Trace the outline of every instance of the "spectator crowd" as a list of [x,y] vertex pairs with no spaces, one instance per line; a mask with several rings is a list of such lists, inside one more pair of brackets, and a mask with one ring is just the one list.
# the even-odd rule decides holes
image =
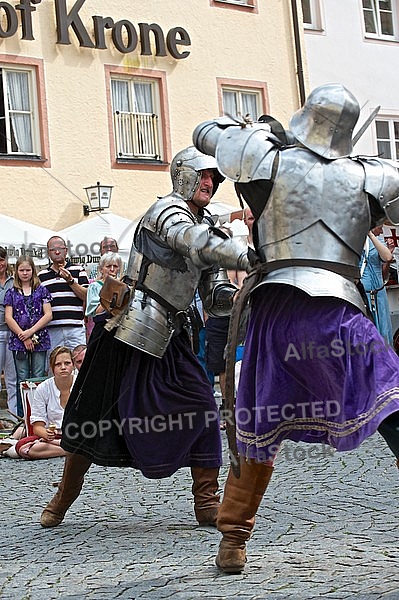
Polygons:
[[[6,391],[8,412],[15,421],[15,426],[10,436],[0,440],[0,456],[31,460],[65,455],[65,451],[60,447],[61,427],[64,409],[77,374],[83,362],[88,344],[93,343],[98,337],[107,321],[111,316],[101,305],[100,292],[107,275],[120,279],[126,272],[126,265],[119,254],[118,242],[113,238],[105,237],[100,243],[100,260],[88,274],[81,264],[73,264],[67,256],[67,245],[63,237],[53,236],[47,242],[49,266],[38,271],[32,258],[27,255],[20,256],[13,267],[9,263],[6,249],[0,245],[0,373],[3,377]],[[216,377],[219,382],[221,392],[214,387],[215,398],[224,396],[224,368],[212,366],[208,348],[211,344],[207,341],[206,359],[203,365],[213,386]],[[28,397],[32,404],[28,408],[24,404],[21,389],[21,382],[29,382],[27,389],[34,392]],[[219,358],[219,362],[224,364],[223,349],[225,344],[221,343],[214,350]],[[223,338],[227,335],[228,318],[223,320]],[[209,318],[202,310],[202,305],[200,309],[205,321]]]
[[[0,245],[0,373],[3,377],[7,396],[8,414],[16,422],[10,437],[0,440],[0,455],[31,460],[66,455],[60,446],[61,426],[64,409],[77,374],[83,362],[87,347],[101,331],[109,315],[100,305],[100,291],[107,276],[119,278],[123,275],[124,263],[119,254],[117,240],[107,237],[100,242],[101,256],[95,271],[91,272],[89,277],[82,265],[72,263],[67,256],[67,246],[64,239],[58,236],[52,236],[47,243],[49,266],[38,271],[32,258],[27,255],[21,255],[12,267],[9,263],[6,249]],[[34,390],[24,404],[21,389],[22,382],[28,382],[28,390]],[[29,399],[31,403],[27,409],[26,403]]]

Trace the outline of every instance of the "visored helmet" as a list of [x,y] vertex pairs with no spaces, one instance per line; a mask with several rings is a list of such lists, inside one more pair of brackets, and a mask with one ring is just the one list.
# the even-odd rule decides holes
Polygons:
[[290,129],[297,139],[306,147],[323,157],[329,159],[343,158],[349,156],[353,150],[352,142],[353,130],[359,117],[360,109],[358,102],[351,92],[340,84],[325,84],[312,91],[308,97],[303,107],[292,116],[290,123]]
[[191,146],[178,152],[172,161],[170,170],[173,187],[173,191],[183,197],[187,201],[191,201],[197,189],[201,179],[201,171],[206,170],[214,170],[215,174],[213,181],[213,193],[214,195],[219,185],[224,179],[217,169],[217,163],[214,157],[203,154],[193,146]]

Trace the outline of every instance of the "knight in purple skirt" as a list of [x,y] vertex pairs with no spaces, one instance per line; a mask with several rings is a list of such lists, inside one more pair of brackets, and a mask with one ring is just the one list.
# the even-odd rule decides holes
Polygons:
[[226,269],[237,268],[246,270],[249,265],[246,244],[217,229],[211,214],[206,208],[223,177],[217,171],[215,159],[203,154],[193,146],[178,152],[171,164],[173,192],[154,203],[142,218],[136,230],[125,278],[130,290],[130,299],[125,309],[108,320],[100,336],[89,346],[65,410],[63,425],[62,447],[69,453],[65,461],[63,476],[56,494],[43,511],[40,522],[43,527],[55,527],[63,521],[66,511],[80,494],[85,474],[93,462],[100,465],[137,468],[148,478],[168,477],[184,466],[191,469],[195,517],[200,525],[215,525],[219,507],[218,476],[221,459],[221,443],[217,408],[210,383],[196,356],[194,344],[196,326],[194,312],[190,307],[198,288],[206,312],[217,317],[229,315],[237,288],[229,282]]
[[[399,174],[396,168],[382,159],[353,156],[352,134],[361,110],[356,98],[341,84],[328,84],[313,90],[302,108],[291,117],[289,132],[268,115],[257,123],[237,123],[225,118],[199,124],[192,137],[197,148],[217,158],[219,171],[234,182],[239,196],[245,200],[255,217],[253,236],[258,264],[247,278],[235,302],[236,307],[246,306],[249,314],[244,353],[235,406],[235,435],[230,445],[238,460],[230,469],[216,525],[223,535],[215,563],[226,573],[241,573],[246,563],[246,544],[253,530],[256,513],[272,475],[274,459],[282,442],[287,439],[299,442],[328,444],[339,451],[353,450],[378,430],[395,456],[399,460],[399,358],[386,343],[367,314],[365,295],[361,295],[359,261],[368,231],[387,218],[393,223],[399,223]],[[236,316],[231,316],[230,339],[234,338]]]
[[340,451],[352,450],[374,433],[385,418],[399,409],[399,395],[398,358],[392,348],[376,330],[375,325],[352,305],[331,297],[310,297],[299,288],[276,283],[266,296],[261,288],[253,291],[252,310],[236,403],[237,445],[241,455],[259,462],[272,462],[283,440],[328,444]]

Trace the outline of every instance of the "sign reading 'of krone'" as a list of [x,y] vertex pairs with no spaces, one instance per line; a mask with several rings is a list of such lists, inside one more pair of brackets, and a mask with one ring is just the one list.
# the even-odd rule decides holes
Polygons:
[[[188,32],[182,27],[177,26],[170,29],[165,36],[160,25],[153,23],[138,23],[138,33],[135,26],[127,18],[115,22],[110,16],[92,16],[93,28],[93,39],[89,34],[85,25],[80,17],[79,12],[86,0],[77,0],[71,8],[67,9],[67,0],[54,0],[57,38],[57,44],[71,45],[70,35],[71,31],[75,34],[81,47],[101,49],[107,49],[106,31],[110,29],[112,42],[117,50],[124,54],[136,51],[140,39],[140,55],[151,55],[151,34],[155,42],[155,56],[167,56],[167,52],[176,59],[183,59],[189,57],[190,51],[179,48],[191,46],[191,41]],[[17,32],[19,24],[18,12],[19,12],[22,32],[21,39],[26,40],[34,40],[33,14],[38,9],[34,6],[40,4],[42,0],[22,0],[14,7],[8,2],[0,1],[0,39],[13,37]]]

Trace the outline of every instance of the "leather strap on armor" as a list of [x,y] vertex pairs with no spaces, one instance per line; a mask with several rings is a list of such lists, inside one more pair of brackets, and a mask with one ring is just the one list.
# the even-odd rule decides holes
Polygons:
[[231,467],[236,477],[240,478],[240,463],[237,446],[236,435],[235,404],[235,357],[241,318],[243,312],[248,302],[250,294],[263,278],[263,273],[264,265],[259,263],[249,274],[245,279],[241,288],[235,297],[230,318],[227,342],[225,351],[226,361],[225,407],[228,417],[226,424],[226,430],[228,442]]

